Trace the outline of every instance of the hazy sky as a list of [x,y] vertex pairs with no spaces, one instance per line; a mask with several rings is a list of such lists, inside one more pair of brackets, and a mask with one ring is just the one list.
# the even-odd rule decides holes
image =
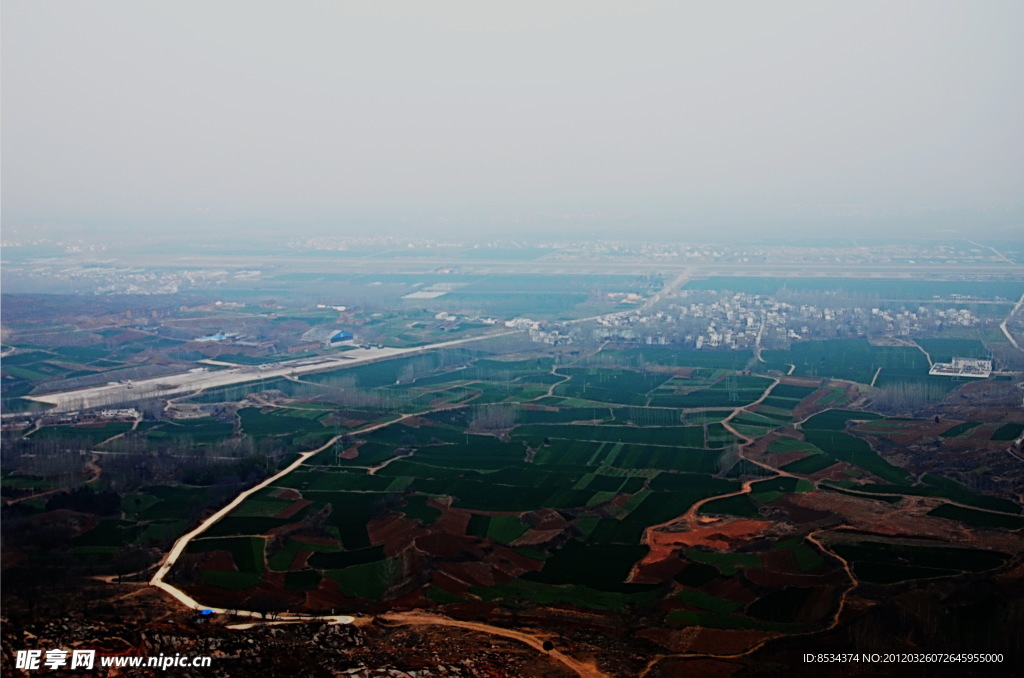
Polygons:
[[800,2],[532,2],[175,1],[171,2],[4,0],[2,6],[2,189],[4,229],[73,228],[159,230],[278,228],[290,234],[425,229],[447,223],[477,235],[514,236],[522,229],[566,236],[615,226],[628,235],[708,232],[844,232],[852,223],[885,230],[903,225],[920,233],[987,229],[1024,238],[1024,4],[1020,0]]

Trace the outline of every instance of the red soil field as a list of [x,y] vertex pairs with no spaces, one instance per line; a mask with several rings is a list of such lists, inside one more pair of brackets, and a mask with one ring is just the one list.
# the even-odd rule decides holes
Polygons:
[[657,668],[666,676],[705,676],[709,678],[728,678],[745,666],[741,663],[724,660],[697,658],[670,658],[660,661]]
[[384,544],[385,556],[392,557],[398,553],[414,540],[418,533],[422,532],[422,528],[416,523],[400,515],[391,514],[380,519],[372,520],[367,526],[367,533],[372,544]]
[[718,550],[733,550],[754,538],[764,535],[777,526],[775,522],[736,518],[737,519],[715,519],[711,522],[697,525],[693,530],[669,532],[663,528],[648,530],[646,534],[647,545],[651,548],[651,552],[641,561],[641,565],[667,559],[674,550],[682,546],[704,546]]
[[480,556],[480,550],[474,538],[443,533],[430,533],[416,538],[415,543],[420,550],[442,558],[452,558],[462,555],[469,555]]
[[434,586],[459,596],[466,596],[470,590],[470,585],[454,577],[443,571],[437,571],[432,575],[431,582]]
[[307,564],[307,559],[315,552],[307,549],[302,549],[296,553],[289,567],[289,571],[297,571],[306,568]]
[[226,550],[215,550],[200,554],[195,554],[202,557],[202,569],[210,570],[231,571],[239,571],[230,552]]
[[292,504],[285,508],[276,515],[275,518],[283,519],[287,519],[291,518],[304,508],[312,504],[312,501],[305,499],[296,499]]

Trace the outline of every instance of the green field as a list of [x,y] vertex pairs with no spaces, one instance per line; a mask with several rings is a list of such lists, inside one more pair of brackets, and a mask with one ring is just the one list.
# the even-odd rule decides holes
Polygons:
[[255,537],[237,537],[229,538],[196,539],[189,543],[187,553],[204,553],[217,550],[222,550],[230,552],[235,564],[240,572],[261,572],[264,568],[264,539]]
[[758,517],[759,513],[757,507],[753,503],[748,495],[736,495],[712,500],[702,505],[698,511],[702,514],[718,514],[752,518]]
[[[626,582],[649,551],[644,535],[652,525],[671,525],[701,500],[700,514],[724,524],[735,517],[771,520],[795,509],[784,497],[816,489],[807,478],[781,476],[743,457],[740,440],[721,423],[724,418],[752,440],[773,431],[767,459],[799,451],[781,470],[800,476],[832,471],[821,489],[879,502],[900,503],[906,495],[948,499],[928,515],[983,529],[1021,531],[1024,509],[1004,498],[976,493],[941,475],[907,471],[885,460],[861,434],[896,430],[909,422],[859,410],[827,409],[793,425],[796,406],[817,393],[819,406],[838,405],[847,398],[844,388],[789,384],[750,373],[751,353],[645,347],[605,349],[595,354],[559,353],[554,357],[502,360],[469,350],[427,354],[301,377],[306,383],[282,380],[206,392],[198,397],[211,404],[270,387],[296,399],[281,406],[218,408],[218,418],[145,422],[134,435],[151,444],[200,446],[226,458],[247,446],[275,452],[266,469],[282,468],[300,453],[341,433],[340,440],[246,501],[188,545],[196,584],[244,592],[276,588],[298,598],[320,586],[358,600],[355,608],[409,594],[411,561],[424,572],[417,584],[427,606],[494,604],[513,613],[539,605],[651,616],[673,625],[702,625],[717,629],[815,630],[821,625],[797,623],[830,600],[815,579],[836,576],[837,562],[798,531],[785,540],[764,533],[737,551],[679,546],[667,563],[647,563],[659,584]],[[72,545],[81,562],[108,562],[126,545],[166,541],[194,524],[193,503],[215,488],[180,486],[138,488],[121,498],[122,513],[79,535]],[[881,584],[991,570],[1006,561],[1005,554],[968,549],[898,546],[861,539],[832,545],[863,582]],[[769,365],[795,362],[798,374],[866,380],[917,379],[925,357],[915,347],[877,347],[859,339],[796,343],[789,352],[764,352]],[[979,351],[967,338],[922,343],[935,353]],[[994,440],[1013,440],[1024,425],[986,423],[984,433]],[[784,586],[766,586],[744,569],[804,577]],[[514,301],[483,288],[461,294],[499,306]],[[40,351],[11,367],[36,371],[52,354]],[[32,436],[75,437],[78,427],[46,427]],[[943,437],[968,436],[980,423],[949,424]],[[98,443],[129,425],[88,431],[87,439]],[[434,409],[366,432],[369,424]],[[5,487],[30,478],[5,474]]]
[[628,370],[617,370],[593,368],[562,368],[560,372],[570,377],[569,381],[555,387],[554,393],[561,396],[626,405],[645,405],[647,401],[646,394],[655,389],[667,380],[666,376]]
[[859,579],[870,583],[890,584],[909,580],[948,576],[966,572],[981,572],[999,567],[1010,557],[1006,554],[992,551],[946,547],[930,547],[901,545],[888,542],[855,542],[834,544],[830,548],[852,564],[854,572]]
[[742,603],[712,596],[697,590],[683,590],[674,596],[676,599],[703,610],[727,614],[732,612],[743,606]]
[[964,423],[958,424],[948,429],[940,434],[943,437],[956,437],[969,431],[979,426],[981,422],[966,422]]
[[387,590],[396,582],[396,578],[399,567],[394,559],[386,559],[364,564],[355,565],[341,569],[324,571],[324,575],[337,583],[341,591],[346,595],[359,597],[371,600],[378,600],[382,598]]
[[907,472],[900,468],[891,464],[880,457],[865,441],[847,434],[832,430],[806,430],[805,434],[806,440],[820,449],[827,455],[837,460],[844,461],[859,467],[880,478],[897,485],[906,484]]
[[830,409],[815,415],[806,420],[801,426],[804,429],[815,429],[837,431],[842,431],[846,426],[847,422],[854,420],[873,420],[882,419],[881,416],[870,412],[834,409]]
[[748,350],[731,351],[727,350],[701,350],[654,347],[641,347],[617,351],[613,350],[604,352],[619,363],[631,367],[640,367],[650,364],[665,366],[720,369],[725,370],[741,370],[753,359],[753,353]]
[[928,513],[928,515],[954,520],[977,527],[1000,528],[1015,530],[1024,529],[1024,517],[1004,515],[966,508],[949,504],[943,504]]
[[[929,360],[991,355],[1009,373],[1014,353],[998,328],[1023,289],[1010,270],[991,281],[898,279],[728,277],[694,280],[661,307],[617,303],[607,292],[634,292],[649,300],[681,268],[666,259],[653,275],[503,273],[518,263],[584,270],[573,249],[530,245],[406,247],[401,243],[333,251],[299,247],[302,264],[267,271],[243,291],[219,286],[215,297],[245,303],[235,311],[208,306],[210,294],[188,291],[186,312],[167,296],[98,295],[76,301],[98,320],[59,320],[64,327],[4,324],[3,411],[31,406],[21,396],[56,387],[62,378],[95,381],[149,364],[195,367],[206,356],[245,367],[308,355],[250,356],[256,349],[184,341],[223,328],[283,347],[316,325],[344,324],[363,342],[407,347],[495,332],[506,336],[328,371],[253,381],[172,398],[172,405],[202,405],[195,420],[164,400],[140,403],[146,420],[137,425],[31,427],[4,433],[4,534],[29,535],[31,548],[4,554],[16,573],[6,588],[19,589],[19,575],[32,569],[63,592],[68,578],[110,574],[140,554],[155,560],[179,538],[261,479],[304,460],[192,539],[168,580],[205,605],[234,609],[360,614],[365,622],[389,609],[426,609],[442,616],[549,634],[558,649],[615,675],[786,674],[785,656],[801,644],[859,642],[873,653],[890,638],[907,647],[971,645],[993,598],[1009,598],[1019,555],[1008,551],[1024,529],[1024,508],[1014,500],[1012,442],[1024,432],[1003,400],[998,422],[984,413],[986,394],[1009,398],[1014,377],[990,384],[929,377]],[[738,298],[726,291],[773,295],[780,304],[837,310],[835,318],[808,319],[804,337],[877,337],[886,323],[874,313],[845,326],[850,309],[933,312],[964,308],[981,319],[981,328],[919,323],[899,342],[841,338],[805,340],[768,326],[756,339],[764,351],[693,348],[691,336],[712,322]],[[414,674],[435,659],[414,628],[386,629],[361,626],[384,643],[380,662]],[[520,315],[543,321],[591,318],[560,327],[572,341],[547,346],[525,332],[505,333],[500,322]],[[507,671],[556,671],[525,649]],[[594,316],[638,311],[650,317],[612,329]],[[629,244],[599,256],[624,271],[637,250]],[[317,671],[354,671],[365,648],[340,648],[350,658]],[[742,311],[727,319],[739,343],[754,344]],[[438,299],[401,298],[439,282],[455,285]],[[480,665],[461,672],[500,670],[503,639]],[[903,515],[923,529],[917,539],[886,527]],[[927,402],[950,396],[935,412],[902,407],[911,394]],[[664,314],[717,301],[713,316],[686,311],[676,324]],[[1013,609],[996,607],[989,623],[1013,629]],[[348,304],[344,320],[331,308],[311,308],[316,301]],[[88,489],[40,494],[71,481]],[[931,537],[958,532],[964,539],[953,545]],[[648,333],[661,333],[669,344],[645,344]],[[753,303],[767,313],[774,302],[763,297]],[[75,616],[74,595],[59,606]],[[918,429],[935,439],[908,441]],[[700,504],[692,525],[680,519]],[[465,316],[448,322],[439,310]]]
[[197,443],[211,443],[221,441],[231,437],[234,432],[234,425],[211,418],[197,418],[163,423],[156,427],[148,430],[145,434],[147,439],[153,441],[187,440]]
[[825,469],[834,465],[836,461],[822,454],[812,455],[790,463],[782,467],[781,470],[791,473],[809,475]]
[[815,387],[809,387],[785,384],[777,384],[771,391],[771,395],[776,397],[793,399],[800,401],[819,390]]
[[769,368],[787,372],[789,363],[797,366],[794,375],[799,376],[836,378],[870,384],[879,368],[887,375],[891,372],[896,375],[914,374],[926,376],[930,366],[925,356],[916,348],[904,346],[874,346],[865,339],[837,339],[796,343],[787,351],[764,351],[763,356]]
[[[573,440],[584,440],[598,442],[618,442],[677,447],[705,447],[705,427],[694,426],[654,427],[644,428],[631,426],[535,425],[519,426],[513,432],[514,436],[537,441],[554,438]],[[707,437],[729,437],[720,423],[707,426]],[[721,447],[719,443],[710,446]]]
[[124,422],[113,422],[99,425],[65,426],[45,426],[31,436],[35,438],[57,438],[75,440],[79,440],[90,446],[95,446],[107,439],[122,434],[131,429],[132,424]]
[[922,479],[924,483],[916,486],[865,484],[855,486],[858,490],[871,493],[919,496],[942,497],[972,506],[993,511],[1017,514],[1024,512],[1021,506],[1006,498],[977,494],[969,491],[961,484],[949,479],[931,474],[925,474]]
[[510,605],[518,606],[526,602],[542,605],[565,605],[582,607],[595,610],[626,611],[628,606],[637,607],[647,607],[653,605],[659,595],[656,589],[640,590],[636,593],[600,590],[581,585],[557,585],[521,579],[516,579],[505,584],[488,587],[474,587],[472,593],[488,601],[503,601]]
[[1015,440],[1021,436],[1024,431],[1024,424],[1018,423],[1007,423],[999,427],[991,436],[991,440],[996,441],[1006,441]]

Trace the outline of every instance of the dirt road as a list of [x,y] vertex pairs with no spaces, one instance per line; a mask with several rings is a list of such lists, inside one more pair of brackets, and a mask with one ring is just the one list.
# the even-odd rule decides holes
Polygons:
[[395,624],[428,624],[462,628],[513,639],[526,644],[556,660],[583,678],[607,678],[608,674],[601,671],[595,664],[582,662],[562,653],[558,649],[545,650],[544,640],[550,640],[554,635],[544,638],[518,631],[476,622],[464,621],[422,612],[410,612],[408,613],[392,613],[380,615],[379,619]]

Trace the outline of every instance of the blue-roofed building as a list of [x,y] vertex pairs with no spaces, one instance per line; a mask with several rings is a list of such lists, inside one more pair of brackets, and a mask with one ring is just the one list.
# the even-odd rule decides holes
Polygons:
[[320,342],[323,346],[327,346],[353,339],[353,336],[351,333],[339,328],[322,326],[318,326],[306,331],[302,336],[302,340]]

